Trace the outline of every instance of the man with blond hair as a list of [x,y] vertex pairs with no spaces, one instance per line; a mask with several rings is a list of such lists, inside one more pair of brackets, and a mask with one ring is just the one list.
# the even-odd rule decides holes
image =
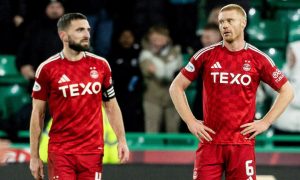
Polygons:
[[[291,86],[287,79],[279,70],[268,56],[244,40],[244,30],[246,26],[246,14],[243,8],[235,4],[228,4],[221,9],[218,16],[219,27],[223,41],[202,49],[195,53],[188,64],[181,71],[171,84],[170,93],[174,104],[178,112],[187,125],[190,131],[200,140],[199,147],[196,153],[193,180],[221,180],[224,171],[226,180],[256,180],[255,153],[254,146],[255,142],[254,137],[268,129],[271,124],[277,119],[287,106],[293,97],[293,91]],[[267,114],[260,121],[254,121],[255,109],[255,94],[260,81],[263,81],[269,85],[278,92],[277,99]],[[187,103],[184,91],[198,76],[202,76],[203,80],[203,96],[204,116],[203,121],[196,119],[192,113]]]

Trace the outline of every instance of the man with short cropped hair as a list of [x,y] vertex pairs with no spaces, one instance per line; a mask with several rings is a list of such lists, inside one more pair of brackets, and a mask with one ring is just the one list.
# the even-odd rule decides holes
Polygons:
[[30,168],[31,172],[35,179],[40,179],[44,177],[43,166],[38,153],[39,147],[39,139],[43,128],[46,103],[48,103],[53,122],[49,133],[48,164],[49,179],[70,180],[82,179],[91,180],[100,180],[102,173],[102,166],[103,148],[104,144],[103,139],[102,100],[111,125],[115,132],[118,140],[118,150],[119,158],[122,163],[128,161],[129,156],[129,152],[125,138],[125,134],[121,112],[116,99],[114,89],[112,83],[111,70],[107,60],[88,52],[90,45],[90,26],[85,16],[79,13],[72,13],[63,15],[58,22],[58,30],[59,36],[63,43],[63,50],[44,61],[38,68],[35,75],[35,82],[32,95],[33,99],[33,107],[30,128],[30,147],[31,153]]
[[[267,130],[273,122],[277,119],[287,106],[292,99],[294,94],[291,86],[287,79],[268,56],[244,40],[244,30],[246,26],[246,14],[243,8],[235,4],[230,4],[223,7],[220,11],[218,16],[219,26],[223,41],[199,50],[191,59],[185,68],[184,67],[173,82],[170,88],[170,94],[174,104],[178,112],[187,125],[191,133],[195,135],[200,141],[196,156],[193,179],[196,180],[221,180],[224,171],[226,180],[256,180],[256,175],[254,141],[255,136]],[[264,81],[279,93],[275,102],[267,114],[259,121],[254,122],[256,91],[260,81]],[[203,94],[204,116],[203,121],[196,119],[192,113],[187,103],[184,91],[198,76],[202,76],[203,80]]]

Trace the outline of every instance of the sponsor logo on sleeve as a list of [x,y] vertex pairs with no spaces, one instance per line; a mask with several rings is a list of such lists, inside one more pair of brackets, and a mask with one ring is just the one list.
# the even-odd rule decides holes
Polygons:
[[272,74],[273,77],[277,83],[283,79],[284,75],[279,69],[276,69]]
[[40,85],[36,80],[33,87],[33,91],[40,91],[41,90],[41,86]]
[[190,62],[186,65],[185,69],[189,72],[194,72],[195,70],[195,69],[194,65]]

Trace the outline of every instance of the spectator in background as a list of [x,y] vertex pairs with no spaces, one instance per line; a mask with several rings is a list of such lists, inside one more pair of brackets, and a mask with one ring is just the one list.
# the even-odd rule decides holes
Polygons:
[[180,44],[182,49],[183,53],[187,53],[194,46],[196,37],[197,21],[197,0],[168,0],[170,5],[170,11],[168,19],[170,28],[171,36],[175,44]]
[[[287,49],[287,61],[282,70],[283,71],[293,87],[294,88],[295,96],[293,100],[289,105],[286,110],[278,119],[274,124],[275,132],[275,134],[281,134],[300,135],[300,51],[299,53],[300,45],[300,41],[298,41],[290,43]],[[278,145],[295,145],[299,146],[300,144],[299,142],[279,142],[275,144]]]
[[24,20],[24,16],[26,12],[26,7],[25,0],[1,0],[0,3],[0,33],[2,37],[0,45],[0,54],[14,54],[16,53],[16,49],[18,42],[19,36],[20,34],[18,29],[19,29],[22,24]]
[[30,87],[30,93],[31,91],[34,79],[34,75],[37,68],[39,64],[49,57],[49,56],[62,49],[62,45],[59,38],[57,31],[57,22],[60,17],[64,14],[64,7],[60,2],[56,1],[50,1],[46,6],[44,11],[45,11],[44,15],[38,19],[32,22],[28,27],[26,31],[24,39],[21,44],[17,54],[17,65],[21,73],[24,77],[32,82],[32,84]]
[[126,131],[133,132],[140,132],[144,131],[144,117],[142,105],[142,77],[139,66],[138,62],[138,58],[140,51],[140,45],[136,43],[134,34],[132,30],[126,27],[117,34],[117,40],[116,44],[113,48],[109,59],[111,66],[113,73],[114,71],[113,77],[116,91],[118,92],[116,95],[118,99],[119,104],[123,114],[124,124]]
[[137,40],[141,40],[145,34],[146,34],[150,27],[151,27],[158,24],[160,25],[164,25],[168,24],[168,2],[165,0],[136,0],[135,3],[133,10],[134,11],[133,16],[133,25],[137,36]]
[[[62,44],[60,41],[57,30],[57,22],[60,17],[64,14],[64,7],[60,2],[53,0],[46,5],[44,15],[35,20],[29,24],[25,33],[25,36],[19,48],[16,59],[17,65],[21,73],[25,78],[29,80],[28,93],[31,94],[34,81],[34,76],[37,69],[38,65],[44,61],[50,56],[58,51],[62,50]],[[32,108],[31,102],[23,106],[17,114],[16,118],[11,121],[11,125],[15,133],[19,130],[29,129],[29,120]],[[45,118],[46,124],[50,118],[48,111]]]
[[162,120],[166,121],[165,122],[167,132],[178,132],[179,129],[180,119],[171,101],[170,97],[168,93],[168,89],[172,81],[176,74],[182,66],[182,56],[181,52],[180,47],[171,45],[172,43],[168,29],[164,27],[160,26],[152,26],[143,41],[143,49],[140,55],[140,65],[144,79],[146,87],[143,98],[143,103],[145,115],[145,128],[146,132],[159,132],[161,128]]
[[[222,39],[222,37],[220,33],[218,25],[213,23],[210,23],[205,26],[202,33],[200,37],[201,46],[203,46],[200,48],[206,47],[221,41]],[[203,119],[202,93],[203,86],[203,82],[201,76],[199,76],[196,82],[196,89],[197,89],[194,101],[193,108],[193,112],[196,118],[199,119]]]
[[91,27],[91,37],[92,37],[91,41],[92,51],[99,55],[103,57],[107,57],[111,49],[112,36],[114,29],[114,19],[117,15],[118,11],[118,0],[65,0],[66,12],[79,12],[84,14],[87,16],[89,23]]

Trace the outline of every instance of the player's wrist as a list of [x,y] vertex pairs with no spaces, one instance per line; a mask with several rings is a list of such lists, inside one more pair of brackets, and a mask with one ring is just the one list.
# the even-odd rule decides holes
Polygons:
[[272,121],[271,123],[268,119],[264,119],[261,121],[263,121],[269,125],[270,127],[272,125]]
[[126,138],[124,137],[120,137],[122,138],[118,138],[118,143],[121,144],[127,144]]

